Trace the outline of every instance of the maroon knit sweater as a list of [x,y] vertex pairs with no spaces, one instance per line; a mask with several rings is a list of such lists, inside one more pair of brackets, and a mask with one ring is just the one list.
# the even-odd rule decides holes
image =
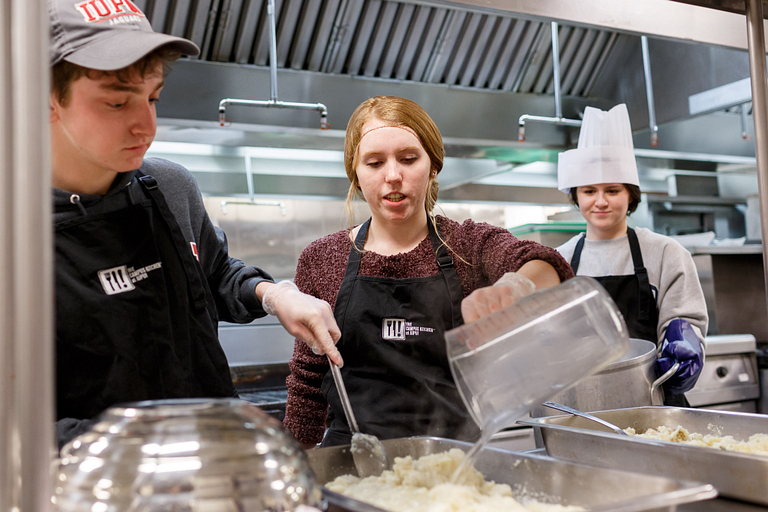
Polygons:
[[[484,223],[478,223],[468,220],[461,224],[438,215],[438,223],[444,238],[451,250],[457,274],[461,281],[465,297],[478,288],[492,284],[505,273],[517,271],[523,264],[535,259],[546,261],[554,267],[562,280],[574,277],[570,266],[555,250],[532,241],[518,240],[507,230]],[[329,368],[327,357],[314,355],[304,342],[296,340],[293,357],[290,362],[291,375],[287,378],[288,398],[284,424],[298,441],[308,444],[318,443],[324,435],[328,405],[320,390],[322,381]],[[349,237],[349,230],[343,230],[320,239],[309,245],[300,256],[294,282],[301,291],[326,301],[333,307],[344,276],[352,242]],[[435,275],[440,272],[428,235],[417,247],[407,253],[385,256],[367,251],[362,254],[359,275],[394,278],[409,278]]]

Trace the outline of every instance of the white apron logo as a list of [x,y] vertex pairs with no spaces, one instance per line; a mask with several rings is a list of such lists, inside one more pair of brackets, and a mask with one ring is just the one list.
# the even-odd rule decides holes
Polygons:
[[148,277],[148,272],[161,268],[161,261],[135,270],[134,267],[121,266],[98,271],[98,276],[104,290],[107,295],[112,295],[127,292],[135,289],[135,283]]
[[386,340],[405,340],[405,319],[384,318],[382,324],[382,337]]
[[402,319],[384,318],[382,324],[382,337],[386,340],[405,340],[407,336],[419,336],[421,332],[432,333],[436,330],[431,327],[427,327],[415,326],[411,323]]

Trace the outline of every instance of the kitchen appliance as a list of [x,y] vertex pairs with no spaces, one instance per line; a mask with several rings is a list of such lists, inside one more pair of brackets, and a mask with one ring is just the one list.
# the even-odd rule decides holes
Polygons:
[[750,334],[741,335],[723,335],[707,336],[704,366],[694,388],[685,394],[691,406],[701,408],[757,413],[758,399],[760,395],[760,385],[757,362],[755,337]]
[[[619,436],[594,422],[570,415],[560,415],[519,421],[523,424],[540,428],[548,456],[596,466],[712,483],[721,495],[768,505],[768,456],[763,456],[647,439],[630,436]],[[737,440],[745,440],[755,433],[768,433],[768,416],[754,414],[671,407],[641,407],[594,412],[591,414],[623,428],[632,427],[638,432],[664,425],[673,429],[680,425],[690,432],[722,436],[731,435]],[[632,486],[626,485],[622,490],[627,490]]]
[[[479,454],[474,466],[489,480],[510,485],[516,499],[528,497],[542,501],[588,507],[590,511],[620,511],[663,510],[672,512],[677,504],[705,500],[716,495],[710,485],[650,475],[631,474],[626,472],[593,467],[486,447]],[[308,454],[310,463],[319,484],[324,485],[341,475],[355,474],[355,466],[347,445],[311,450]],[[411,437],[382,441],[388,453],[393,457],[411,456],[415,458],[456,448],[468,451],[472,445],[465,442],[432,437]],[[382,512],[378,508],[330,491],[324,487],[322,491],[326,501],[341,511],[366,512]]]
[[111,407],[101,415],[93,429],[63,447],[53,500],[58,511],[121,511],[126,510],[190,512],[224,511],[281,512],[297,510],[302,506],[314,507],[320,503],[321,493],[304,451],[278,422],[247,401],[233,399],[181,399],[143,402]]

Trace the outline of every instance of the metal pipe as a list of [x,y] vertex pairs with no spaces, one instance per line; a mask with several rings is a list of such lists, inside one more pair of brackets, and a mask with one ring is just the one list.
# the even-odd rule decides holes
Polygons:
[[659,145],[658,132],[658,128],[656,120],[654,98],[652,80],[649,49],[647,36],[641,35],[641,40],[643,67],[644,72],[650,129],[651,133],[651,146],[655,147]]
[[307,103],[287,102],[276,100],[251,100],[226,98],[220,101],[219,106],[219,118],[220,126],[225,126],[226,122],[226,105],[235,105],[259,107],[272,108],[281,108],[305,110],[316,110],[320,112],[321,120],[321,129],[329,129],[330,127],[327,122],[328,111],[326,106],[321,103]]
[[555,102],[555,117],[547,117],[524,114],[519,117],[518,122],[518,142],[525,142],[525,122],[531,121],[561,125],[578,127],[582,125],[582,120],[564,118],[562,113],[560,75],[559,48],[558,26],[557,22],[551,22],[552,55],[553,63],[553,82]]
[[742,140],[748,141],[752,139],[748,132],[747,115],[747,104],[745,103],[740,106],[740,116],[741,124]]
[[752,95],[754,129],[761,225],[765,285],[765,289],[768,294],[768,84],[766,64],[765,38],[763,26],[763,11],[762,0],[745,0],[748,43],[748,50]]
[[537,122],[568,126],[580,127],[582,124],[581,120],[570,119],[559,117],[547,117],[524,114],[519,117],[518,122],[519,127],[518,136],[518,142],[525,142],[525,123],[528,121],[533,121]]
[[286,208],[284,203],[279,201],[265,200],[260,200],[252,199],[247,201],[245,200],[221,200],[221,209],[223,214],[227,214],[227,205],[234,204],[239,205],[262,206],[276,206],[280,208],[282,215],[286,215]]
[[561,101],[560,78],[559,40],[558,27],[558,23],[553,21],[551,25],[552,55],[553,65],[553,80],[555,103],[556,110],[555,115],[556,118],[563,118]]
[[45,512],[52,510],[52,479],[54,409],[53,242],[48,111],[46,107],[49,95],[48,20],[45,0],[9,0],[0,8],[0,100],[0,152],[3,162],[0,172],[0,189],[3,199],[0,209],[0,350],[0,497],[0,511]]
[[268,0],[267,10],[269,20],[270,36],[269,40],[270,64],[270,75],[271,97],[271,101],[277,101],[278,97],[277,80],[277,48],[276,31],[275,8],[274,0]]
[[307,103],[287,102],[279,101],[278,97],[277,74],[277,47],[275,5],[274,0],[268,0],[267,11],[268,12],[270,33],[269,40],[270,64],[270,100],[251,100],[227,98],[220,101],[219,106],[219,122],[221,127],[225,126],[227,122],[226,115],[226,105],[235,105],[270,108],[281,108],[305,110],[318,110],[321,116],[320,129],[331,129],[327,121],[328,111],[326,106],[321,103]]

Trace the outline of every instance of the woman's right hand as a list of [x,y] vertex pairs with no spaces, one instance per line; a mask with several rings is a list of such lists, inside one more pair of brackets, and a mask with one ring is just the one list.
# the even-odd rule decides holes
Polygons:
[[536,285],[528,278],[518,273],[508,272],[501,277],[494,285],[477,289],[462,300],[461,307],[462,315],[465,323],[469,323],[513,304],[518,300],[536,290]]

